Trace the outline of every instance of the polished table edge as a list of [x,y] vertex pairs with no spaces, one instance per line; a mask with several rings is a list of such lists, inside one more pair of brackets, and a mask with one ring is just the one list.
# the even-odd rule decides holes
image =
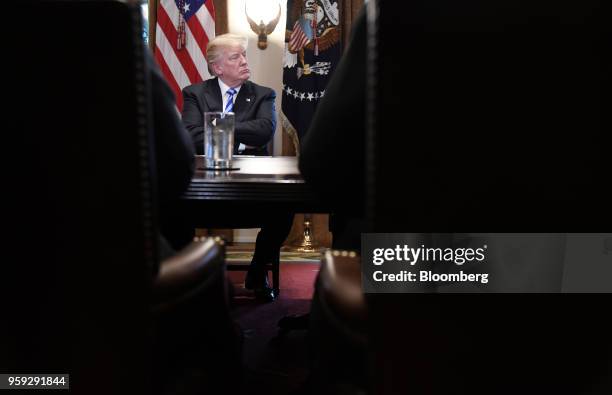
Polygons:
[[[270,177],[266,178],[262,177],[256,177],[245,179],[234,178],[221,176],[214,178],[193,178],[191,182],[193,185],[202,184],[218,184],[229,183],[236,184],[234,183],[268,184],[272,183],[279,184],[303,184],[305,183],[303,179],[292,179],[274,178]],[[205,171],[203,170],[197,170],[200,171]]]
[[[273,210],[283,211],[290,210],[296,212],[328,212],[317,195],[305,182],[299,172],[297,157],[281,157],[237,156],[234,165],[243,167],[237,172],[230,171],[218,175],[218,171],[200,169],[204,164],[204,157],[199,154],[196,158],[196,165],[200,167],[183,196],[182,200],[189,204],[191,210],[199,212],[203,215],[206,210],[210,216],[216,216],[216,211],[227,209],[234,211],[247,212],[254,216]],[[283,174],[275,174],[274,170],[279,167]],[[266,174],[257,174],[261,168]]]
[[214,170],[206,169],[204,163],[204,156],[200,155],[196,155],[196,171],[192,181],[193,184],[202,183],[230,183],[234,184],[238,183],[271,184],[303,184],[304,180],[299,171],[297,157],[285,156],[278,157],[266,156],[235,156],[231,166],[239,168],[236,170]]

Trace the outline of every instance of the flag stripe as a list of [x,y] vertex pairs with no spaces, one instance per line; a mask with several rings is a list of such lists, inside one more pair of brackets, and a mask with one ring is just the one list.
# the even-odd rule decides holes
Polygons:
[[174,0],[160,0],[158,8],[158,16],[156,30],[156,52],[155,56],[164,74],[176,96],[178,110],[182,112],[182,89],[187,86],[211,77],[207,69],[206,54],[206,47],[210,39],[214,37],[215,28],[214,11],[214,5],[212,0],[206,0],[203,5],[201,1],[191,2],[192,10],[199,6],[196,12],[187,10],[185,27],[185,46],[181,50],[177,50],[178,30],[178,22],[182,14],[179,10]]
[[295,35],[294,39],[290,41],[291,44],[299,46],[300,45],[302,45],[308,41],[308,39],[303,33],[299,33]]
[[301,34],[302,35],[296,35],[291,41],[290,39],[289,46],[290,50],[294,52],[301,49],[301,48],[307,44],[308,40],[308,39],[305,35]]
[[[183,104],[183,100],[181,90],[174,77],[167,79],[170,86],[175,95],[176,100],[176,104],[179,109],[182,109]],[[162,56],[156,58],[162,72],[165,76],[172,75],[172,73],[169,67]]]
[[[161,30],[156,35],[156,42],[158,51],[156,51],[156,58],[161,67],[161,59],[166,64],[167,72],[163,72],[171,87],[176,86],[173,90],[177,99],[182,96],[182,88],[190,84],[189,78],[187,76],[175,55],[173,49],[167,50],[170,44]],[[176,106],[182,111],[182,106]],[[161,56],[164,52],[166,56]]]
[[[194,63],[199,73],[199,81],[210,78],[210,75],[208,71],[206,57],[205,59],[206,47],[209,40],[201,32],[201,26],[196,22],[191,22],[196,18],[192,18],[187,25],[187,43],[186,48]],[[200,40],[196,39],[201,36]]]
[[[209,39],[206,33],[202,28],[197,18],[191,17],[186,23],[187,27],[186,32],[187,37],[186,42],[186,48],[195,66],[199,73],[199,79],[193,75],[188,73],[193,84],[205,79],[210,78],[205,57],[206,49]],[[179,11],[174,0],[163,4],[169,18],[174,21],[179,19]],[[195,15],[197,17],[204,13],[209,15],[206,7],[201,7]],[[214,36],[214,20],[212,20],[213,30],[213,38]]]
[[207,7],[203,7],[196,15],[199,21],[205,32],[205,36],[209,39],[215,38],[215,16],[214,9],[210,10],[208,7],[209,2],[211,5],[213,1],[207,1],[206,3]]
[[199,72],[202,81],[211,77],[207,68],[207,63],[205,58],[206,48],[209,40],[202,27],[195,18],[191,18],[187,24],[187,32],[188,36],[187,41],[187,50],[192,58]]
[[298,19],[295,23],[290,37],[289,44],[289,48],[293,53],[303,48],[309,40],[304,32],[301,27]]
[[214,4],[212,0],[208,1],[207,0],[204,4],[209,14],[212,18],[213,22],[215,19],[215,15]]
[[[171,45],[168,41],[162,30],[159,30],[156,35],[156,43],[160,54],[164,54],[167,56],[163,56],[164,62],[167,64],[169,72],[164,74],[169,81],[174,80],[179,89],[175,93],[176,97],[182,96],[181,90],[186,86],[190,85],[191,83],[182,66],[176,57]],[[177,107],[182,110],[181,106]]]
[[[196,67],[193,60],[187,50],[173,50],[173,51],[180,62],[191,83],[201,80],[198,69]],[[160,7],[158,14],[158,21],[161,21],[160,26],[167,39],[171,43],[177,43],[178,35],[177,31],[171,23],[167,23],[170,19],[164,8]]]

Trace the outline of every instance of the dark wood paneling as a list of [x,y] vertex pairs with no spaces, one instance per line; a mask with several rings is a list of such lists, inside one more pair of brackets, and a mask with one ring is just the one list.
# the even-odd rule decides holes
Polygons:
[[228,22],[227,1],[225,0],[214,0],[215,12],[215,31],[216,35],[220,35],[228,32]]

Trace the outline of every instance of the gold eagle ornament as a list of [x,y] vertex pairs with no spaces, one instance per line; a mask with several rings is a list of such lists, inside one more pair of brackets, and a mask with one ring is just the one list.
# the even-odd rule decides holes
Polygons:
[[248,21],[251,28],[258,36],[258,42],[257,44],[258,48],[263,50],[267,48],[267,35],[272,33],[279,21],[281,14],[281,7],[279,3],[278,8],[278,12],[277,16],[266,25],[261,19],[258,25],[246,12],[246,3],[245,5],[245,12]]

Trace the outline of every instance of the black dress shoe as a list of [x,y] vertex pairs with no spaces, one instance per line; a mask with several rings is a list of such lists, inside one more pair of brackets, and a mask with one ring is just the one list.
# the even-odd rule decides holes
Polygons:
[[276,299],[276,295],[274,291],[269,284],[267,275],[265,270],[256,269],[250,268],[246,275],[245,282],[245,288],[250,290],[254,290],[255,295],[257,299],[268,302],[274,301]]
[[256,299],[265,302],[271,302],[275,300],[276,299],[276,295],[273,289],[268,287],[263,287],[265,288],[255,288],[254,291]]

